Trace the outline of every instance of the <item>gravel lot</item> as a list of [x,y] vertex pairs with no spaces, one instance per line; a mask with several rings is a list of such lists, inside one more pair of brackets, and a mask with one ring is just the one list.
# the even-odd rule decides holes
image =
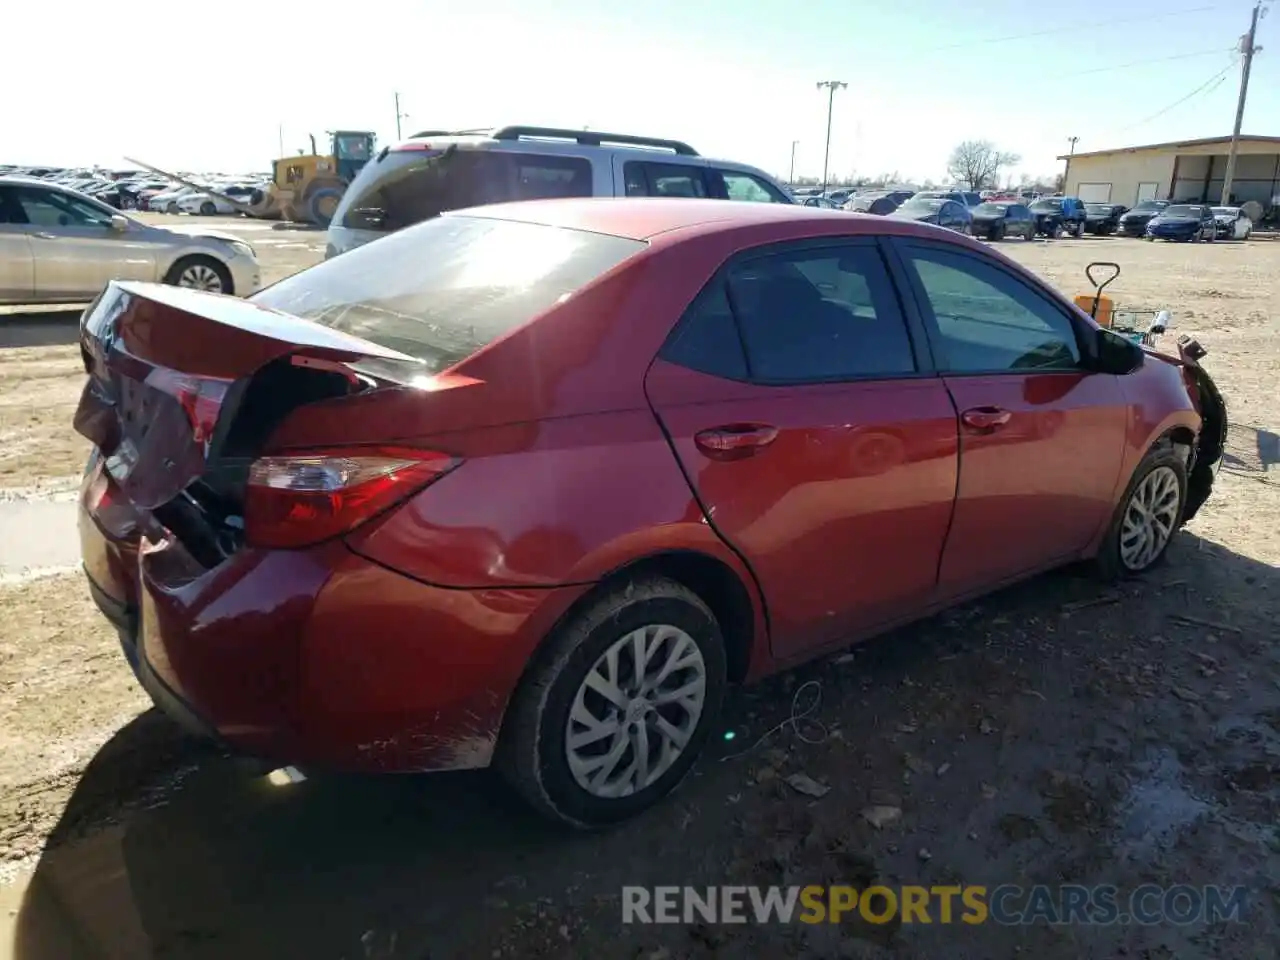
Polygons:
[[[1123,310],[1172,309],[1176,331],[1200,337],[1234,423],[1229,457],[1209,505],[1178,539],[1161,571],[1109,593],[1075,571],[1055,573],[742,692],[731,701],[724,729],[734,732],[669,803],[611,834],[562,837],[532,820],[484,774],[384,780],[324,778],[281,789],[242,777],[228,761],[183,738],[146,706],[74,574],[0,585],[0,949],[26,960],[80,956],[383,958],[625,957],[1106,958],[1275,958],[1280,907],[1280,655],[1276,647],[1280,552],[1280,448],[1280,241],[1193,247],[1116,239],[1001,244],[1003,250],[1073,294],[1086,291],[1082,267],[1092,259],[1118,260],[1125,272],[1110,290]],[[869,883],[902,884],[1220,884],[1250,888],[1244,923],[1203,926],[898,925],[626,926],[619,921],[622,885]],[[80,387],[74,349],[54,346],[0,351],[0,503],[49,498],[73,485],[84,454],[68,423]],[[249,221],[219,220],[258,246],[270,281],[319,258],[322,234],[270,232]],[[831,789],[815,800],[786,784],[798,772]],[[754,743],[817,694],[810,716]]]

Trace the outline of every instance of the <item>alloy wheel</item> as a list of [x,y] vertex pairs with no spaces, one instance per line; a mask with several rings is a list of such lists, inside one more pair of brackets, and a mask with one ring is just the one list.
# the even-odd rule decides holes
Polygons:
[[179,276],[177,286],[215,293],[222,293],[223,287],[222,281],[216,270],[206,264],[198,263],[186,267]]
[[592,796],[603,798],[629,797],[658,781],[684,753],[699,724],[707,697],[707,666],[699,646],[688,633],[674,626],[654,624],[632,631],[613,643],[588,671],[573,700],[565,732],[565,749],[568,766],[576,784]]
[[1126,507],[1121,527],[1119,550],[1122,563],[1130,572],[1139,572],[1150,566],[1160,555],[1172,536],[1177,523],[1180,497],[1178,476],[1170,466],[1159,466],[1150,471],[1133,490]]

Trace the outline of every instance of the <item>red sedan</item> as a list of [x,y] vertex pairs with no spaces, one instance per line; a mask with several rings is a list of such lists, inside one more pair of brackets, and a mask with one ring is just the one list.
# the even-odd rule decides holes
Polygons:
[[75,426],[97,446],[83,480],[81,526],[85,573],[142,684],[166,713],[244,755],[305,770],[424,771],[496,765],[542,813],[581,827],[619,821],[654,803],[681,781],[712,730],[728,684],[754,679],[1058,565],[1089,557],[1109,577],[1144,571],[1162,558],[1176,530],[1208,497],[1225,441],[1225,411],[1194,344],[1167,358],[1099,327],[1038,278],[974,240],[913,222],[780,205],[644,199],[543,201],[461,211],[415,226],[286,279],[245,301],[157,285],[114,282],[84,315],[82,344],[88,377]]

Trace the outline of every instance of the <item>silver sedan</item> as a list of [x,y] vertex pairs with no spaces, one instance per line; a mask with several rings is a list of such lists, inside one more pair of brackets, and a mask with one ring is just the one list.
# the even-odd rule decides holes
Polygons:
[[254,249],[235,235],[193,227],[162,228],[138,221],[90,197],[59,185],[33,178],[0,176],[0,304],[75,303],[91,301],[111,279],[156,281],[225,294],[247,296],[261,287],[260,270]]

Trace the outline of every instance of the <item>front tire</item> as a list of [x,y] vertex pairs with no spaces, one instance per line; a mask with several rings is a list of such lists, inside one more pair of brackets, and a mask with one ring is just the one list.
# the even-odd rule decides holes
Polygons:
[[196,255],[182,258],[172,266],[163,279],[166,284],[209,292],[229,295],[234,293],[232,278],[225,265],[210,257]]
[[679,583],[660,577],[647,577],[608,589],[560,627],[536,657],[509,706],[495,766],[516,791],[542,815],[562,824],[581,829],[599,828],[631,818],[658,802],[678,785],[694,764],[716,721],[727,682],[724,640],[715,616],[700,597]]
[[206,216],[212,216],[216,214],[216,207],[212,202],[206,201],[201,204],[200,211],[201,215]]
[[1102,579],[1112,582],[1148,571],[1164,560],[1169,545],[1182,522],[1187,490],[1186,463],[1172,443],[1165,439],[1148,452],[1135,470],[1094,561],[1096,571]]

